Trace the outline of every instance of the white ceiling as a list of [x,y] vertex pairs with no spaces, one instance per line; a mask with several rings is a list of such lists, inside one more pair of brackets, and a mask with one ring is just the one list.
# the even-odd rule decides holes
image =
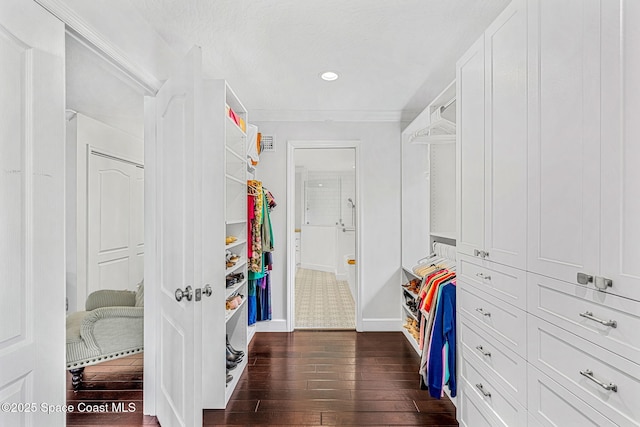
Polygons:
[[[206,77],[227,79],[250,112],[250,120],[300,117],[338,120],[342,117],[374,117],[411,119],[429,103],[455,76],[455,62],[508,3],[508,0],[131,0],[132,9],[149,22],[174,51],[184,54],[194,45],[202,46],[205,73]],[[71,82],[70,104],[79,103],[93,94],[85,90],[90,81],[85,81],[80,90],[73,90],[75,83]],[[324,82],[318,75],[327,69],[340,73],[338,81]],[[68,77],[88,80],[87,73],[77,72]],[[108,86],[101,81],[93,83],[100,89],[112,93]]]

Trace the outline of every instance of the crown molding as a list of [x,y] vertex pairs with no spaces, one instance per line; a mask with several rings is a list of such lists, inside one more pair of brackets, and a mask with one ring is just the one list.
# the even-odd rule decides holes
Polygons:
[[66,4],[61,0],[34,0],[40,5],[60,20],[66,25],[68,34],[75,38],[120,71],[134,83],[142,88],[146,95],[155,95],[162,85],[161,81],[129,59],[125,53],[111,42],[94,28],[88,24],[75,12]]
[[398,122],[402,121],[402,111],[372,111],[350,110],[259,110],[249,109],[250,122],[337,122]]

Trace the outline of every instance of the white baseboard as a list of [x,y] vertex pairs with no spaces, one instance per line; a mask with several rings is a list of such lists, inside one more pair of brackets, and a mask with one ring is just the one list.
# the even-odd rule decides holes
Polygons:
[[334,266],[320,265],[305,263],[300,263],[300,268],[319,271],[327,272],[336,274],[336,270]]
[[361,326],[362,324],[362,332],[371,332],[394,331],[401,331],[402,327],[402,320],[399,318],[395,319],[362,319]]
[[336,280],[341,281],[348,281],[348,277],[347,273],[337,273],[336,276]]
[[262,321],[256,322],[256,332],[289,332],[287,329],[287,323],[285,319],[276,319],[268,321]]

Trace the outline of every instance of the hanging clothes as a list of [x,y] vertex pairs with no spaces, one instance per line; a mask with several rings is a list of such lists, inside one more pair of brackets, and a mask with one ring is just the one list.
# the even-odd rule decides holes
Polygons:
[[261,181],[251,180],[248,184],[248,201],[247,205],[249,222],[248,223],[248,256],[249,262],[248,283],[249,325],[253,324],[258,321],[271,320],[271,284],[270,271],[272,267],[272,253],[274,249],[273,232],[270,217],[271,206],[275,207],[275,199],[262,185]]
[[427,274],[418,295],[420,334],[419,344],[422,351],[420,368],[421,384],[423,388],[428,388],[431,396],[438,398],[442,397],[444,385],[448,385],[453,398],[457,392],[457,386],[455,376],[455,354],[456,350],[455,341],[455,272],[442,265],[434,265],[426,267],[421,270]]

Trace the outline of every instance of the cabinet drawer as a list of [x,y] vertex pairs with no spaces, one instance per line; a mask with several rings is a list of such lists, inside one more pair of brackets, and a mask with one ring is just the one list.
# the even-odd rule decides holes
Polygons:
[[[529,272],[527,279],[528,283],[528,300],[529,312],[633,361],[640,361],[640,303],[635,301],[587,288],[583,286],[575,285],[538,275]],[[607,326],[597,321],[597,319],[607,322],[616,321],[616,327]],[[581,314],[593,316],[593,318],[582,317]]]
[[558,384],[533,366],[528,365],[528,406],[529,418],[534,421],[529,423],[530,426],[595,427],[612,427],[616,424]]
[[460,255],[458,260],[457,273],[459,277],[482,292],[495,297],[501,300],[511,304],[523,310],[526,310],[526,272],[518,269],[464,255]]
[[480,292],[468,285],[458,278],[458,286],[460,300],[459,303],[459,311],[465,314],[476,321],[485,331],[510,348],[523,358],[526,358],[526,313],[519,309],[498,299],[485,295],[482,297],[476,294]]
[[459,418],[460,426],[469,427],[507,427],[506,424],[497,418],[489,406],[479,398],[474,390],[475,387],[462,378],[458,392],[459,412]]
[[[526,408],[516,401],[515,397],[502,388],[491,374],[483,370],[480,366],[476,365],[474,359],[461,359],[460,375],[465,383],[465,387],[470,387],[477,398],[484,402],[499,419],[503,421],[506,426],[519,426],[526,425],[527,414]],[[468,394],[473,394],[470,390]]]
[[459,318],[459,332],[462,358],[473,358],[476,365],[480,365],[490,372],[499,381],[503,388],[513,395],[522,405],[526,407],[526,361],[497,340],[482,331],[474,325],[474,321],[462,314]]
[[[551,377],[556,379],[570,391],[617,424],[624,425],[640,425],[640,366],[622,357],[530,314],[528,319],[529,331],[529,362]],[[616,390],[607,390],[605,386],[617,386]]]

